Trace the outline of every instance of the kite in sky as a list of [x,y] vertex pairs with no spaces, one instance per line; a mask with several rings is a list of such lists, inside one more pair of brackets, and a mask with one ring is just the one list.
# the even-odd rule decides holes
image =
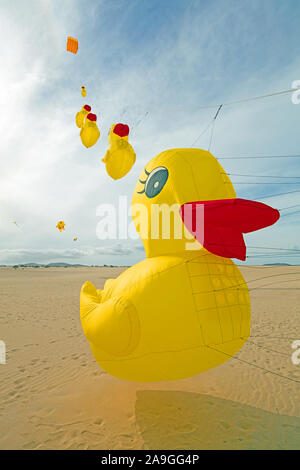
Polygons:
[[78,40],[76,38],[68,37],[67,40],[67,45],[66,50],[72,53],[76,54],[78,49]]
[[100,136],[100,132],[96,123],[97,119],[97,118],[96,114],[90,113],[88,113],[84,121],[83,127],[81,128],[80,135],[82,143],[88,148],[91,147],[96,144],[96,143]]
[[75,121],[78,128],[82,128],[84,124],[86,116],[90,113],[91,109],[91,107],[87,104],[82,107],[81,111],[77,112],[76,116],[75,117]]
[[67,224],[63,223],[65,222],[61,220],[61,221],[58,222],[56,226],[56,229],[57,227],[59,231],[62,232],[62,230],[65,230],[65,225]]
[[136,155],[132,147],[128,142],[129,126],[125,124],[119,123],[111,126],[108,138],[109,144],[109,148],[106,153],[105,156],[102,160],[105,164],[108,175],[115,180],[124,177],[131,169],[136,160]]

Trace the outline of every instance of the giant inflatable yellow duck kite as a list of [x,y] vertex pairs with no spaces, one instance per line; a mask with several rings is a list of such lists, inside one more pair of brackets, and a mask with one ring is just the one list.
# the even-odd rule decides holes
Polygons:
[[[250,332],[250,303],[248,289],[243,277],[238,268],[230,258],[246,259],[246,251],[243,234],[273,224],[279,217],[278,211],[264,204],[237,198],[231,181],[216,159],[209,152],[198,149],[175,149],[162,152],[147,164],[135,188],[132,203],[132,214],[136,228],[144,244],[146,259],[126,270],[118,278],[107,280],[103,290],[98,290],[88,281],[82,286],[80,304],[82,327],[97,361],[108,373],[123,379],[139,381],[151,381],[174,380],[188,377],[222,364],[239,350],[247,340]],[[172,213],[173,224],[167,230],[158,214]]]

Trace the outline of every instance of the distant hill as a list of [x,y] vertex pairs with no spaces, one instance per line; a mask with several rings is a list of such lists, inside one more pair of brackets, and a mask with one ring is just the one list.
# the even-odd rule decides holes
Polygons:
[[44,264],[34,263],[25,263],[21,264],[17,264],[14,266],[23,267],[42,267],[43,265]]
[[30,262],[29,263],[25,263],[12,265],[0,265],[0,267],[4,267],[23,268],[29,267],[36,268],[41,268],[62,267],[66,268],[70,267],[123,267],[131,267],[127,265],[93,265],[77,264],[79,263],[73,264],[62,262],[56,262],[45,264]]
[[72,264],[61,262],[55,262],[53,263],[49,263],[46,265],[43,266],[46,267],[83,267],[87,265],[77,264]]
[[267,264],[262,265],[264,266],[293,266],[293,265],[286,263],[269,263]]
[[[0,267],[4,267],[23,268],[29,267],[36,268],[41,268],[62,267],[66,268],[71,267],[118,267],[127,268],[131,266],[127,265],[106,265],[108,264],[100,265],[96,265],[74,264],[62,262],[55,262],[46,264],[36,263],[30,262],[32,263],[25,263],[13,265],[10,265],[0,264]],[[282,263],[266,263],[268,264],[258,265],[253,265],[256,266],[297,266],[296,264]],[[245,265],[243,265],[239,263],[236,264],[241,267]]]
[[[35,263],[27,263],[17,264],[13,266],[14,268],[21,267],[30,267],[37,268],[44,267],[42,268],[57,267],[83,267],[88,265],[76,264],[72,264],[61,262],[54,262],[52,263],[45,264]],[[4,265],[0,266],[3,267],[8,267],[10,266]]]

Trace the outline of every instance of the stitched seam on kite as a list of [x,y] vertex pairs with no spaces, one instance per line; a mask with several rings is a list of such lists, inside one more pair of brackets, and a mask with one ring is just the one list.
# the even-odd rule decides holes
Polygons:
[[[211,342],[206,344],[200,344],[202,345],[192,347],[175,350],[153,351],[142,354],[141,355],[123,359],[123,358],[110,359],[106,359],[102,361],[103,363],[114,362],[130,361],[154,354],[159,354],[180,353],[186,351],[200,350],[209,347],[210,344],[219,345],[232,343],[241,340],[245,343],[247,341],[242,338],[243,337],[239,337],[232,340],[229,340],[222,343],[215,343]],[[239,350],[241,347],[240,345]]]

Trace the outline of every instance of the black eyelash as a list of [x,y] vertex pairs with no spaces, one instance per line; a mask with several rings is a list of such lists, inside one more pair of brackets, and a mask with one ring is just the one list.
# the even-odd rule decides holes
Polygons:
[[[147,179],[145,180],[140,180],[139,178],[139,181],[140,183],[145,185],[147,181]],[[147,176],[151,175],[150,174],[145,168],[144,170]],[[145,190],[136,193],[141,194],[145,192]]]

